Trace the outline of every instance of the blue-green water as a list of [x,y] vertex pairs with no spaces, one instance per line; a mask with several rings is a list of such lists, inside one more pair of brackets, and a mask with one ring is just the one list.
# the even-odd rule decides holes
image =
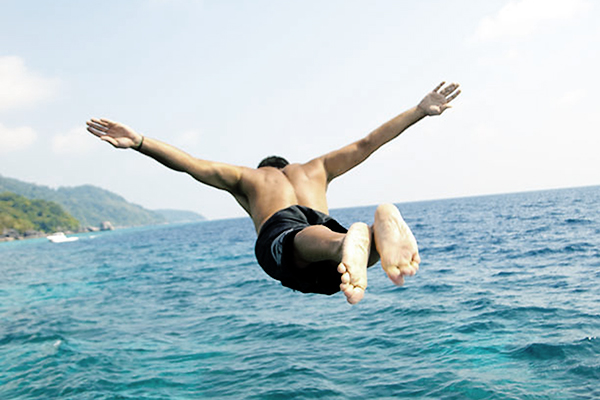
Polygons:
[[[574,189],[405,204],[398,205],[418,239],[423,260],[420,272],[400,289],[390,283],[378,265],[369,270],[369,287],[365,298],[358,306],[347,305],[342,294],[331,296],[305,295],[284,288],[263,273],[253,258],[254,233],[250,220],[242,219],[125,230],[82,236],[78,242],[53,244],[44,239],[0,244],[0,399],[405,399],[600,399],[600,186]],[[372,222],[374,207],[335,210],[331,213],[345,224],[358,220]]]

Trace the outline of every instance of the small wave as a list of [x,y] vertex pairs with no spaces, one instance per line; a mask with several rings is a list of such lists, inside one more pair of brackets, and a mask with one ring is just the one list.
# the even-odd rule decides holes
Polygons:
[[566,246],[562,249],[564,252],[569,253],[574,253],[587,251],[587,250],[595,248],[596,247],[591,244],[586,242],[582,242],[578,243],[573,243]]
[[586,242],[576,242],[567,244],[561,247],[549,247],[547,246],[535,249],[531,249],[526,251],[522,253],[515,252],[510,258],[532,258],[557,255],[562,256],[566,254],[574,254],[587,252],[596,248],[593,244]]
[[527,209],[534,208],[545,209],[553,205],[553,202],[549,201],[537,201],[539,202],[522,204],[520,208]]
[[550,228],[550,226],[548,225],[541,225],[543,226],[531,227],[524,231],[524,236],[530,236],[544,232],[548,232]]
[[394,307],[389,310],[394,318],[401,317],[424,317],[440,315],[445,315],[446,313],[445,309],[438,307],[433,307],[411,308],[402,308]]
[[563,221],[568,225],[585,225],[593,223],[594,222],[590,220],[585,218],[568,218]]
[[427,398],[445,399],[449,398],[466,399],[484,399],[497,398],[498,394],[493,389],[482,384],[481,383],[466,379],[457,380],[449,381],[449,383],[431,389],[427,394]]
[[600,364],[596,365],[578,365],[569,369],[568,372],[582,377],[586,379],[591,379],[600,380]]
[[159,390],[165,388],[183,387],[186,386],[182,383],[170,379],[155,377],[150,378],[145,378],[133,381],[126,384],[127,389],[151,388],[154,390]]
[[438,250],[444,252],[451,252],[456,250],[460,247],[456,244],[452,244],[444,247],[439,248]]
[[325,389],[313,388],[303,388],[301,389],[289,388],[287,389],[266,389],[264,392],[258,393],[256,398],[273,399],[280,399],[301,398],[310,399],[333,398],[344,398],[347,394],[330,388]]
[[419,251],[424,254],[435,253],[433,254],[442,253],[448,253],[453,252],[459,249],[459,246],[456,244],[449,244],[451,245],[439,246],[434,246],[424,247]]
[[427,292],[435,293],[448,292],[453,290],[455,286],[448,284],[426,284],[422,286],[422,289]]
[[359,348],[366,348],[370,349],[375,348],[386,350],[395,348],[398,343],[396,340],[390,339],[383,337],[371,337],[358,341],[357,344]]
[[58,343],[57,347],[64,342],[64,338],[62,336],[55,334],[46,334],[38,332],[36,333],[21,333],[13,334],[15,333],[10,333],[0,338],[0,346],[17,343],[19,344],[36,343],[42,343],[51,342],[54,344]]
[[561,250],[559,249],[554,249],[547,247],[542,247],[544,248],[535,249],[527,251],[517,257],[521,258],[525,258],[536,257],[555,254],[561,252]]
[[506,277],[511,276],[516,274],[516,272],[512,271],[501,271],[493,275],[495,277]]
[[476,321],[461,325],[456,328],[456,331],[465,334],[469,334],[473,333],[495,331],[504,329],[504,325],[500,323],[493,321]]
[[596,360],[600,354],[600,342],[594,337],[590,337],[571,343],[533,343],[522,346],[508,352],[510,355],[517,358],[525,358],[541,360],[553,360],[560,361],[568,358],[579,359],[589,357]]
[[500,318],[508,320],[515,320],[528,321],[533,319],[542,317],[547,318],[565,316],[565,311],[558,308],[548,307],[526,306],[501,306],[501,308],[480,314],[480,318],[492,320],[495,320]]
[[247,337],[257,338],[263,340],[267,338],[272,340],[302,338],[312,337],[316,338],[320,336],[320,331],[316,328],[300,324],[292,323],[264,322],[266,323],[257,323],[247,324],[243,326],[244,331],[253,333],[247,335]]
[[[263,386],[263,390],[256,393],[256,398],[282,399],[297,398],[311,399],[330,398],[347,398],[346,394],[337,390],[336,385],[330,384],[330,377],[322,372],[317,368],[312,368],[302,365],[293,364],[280,367],[271,372],[264,371],[261,375],[257,376],[258,380],[272,383],[267,386]],[[299,385],[298,382],[311,382],[311,385]]]
[[542,360],[552,360],[550,359],[564,360],[566,356],[564,345],[558,345],[542,343],[533,343],[521,347],[509,352],[511,356],[518,358],[528,358]]
[[484,296],[490,295],[487,293],[479,293],[483,296],[480,298],[464,301],[460,304],[470,311],[478,311],[486,308],[492,305],[494,303],[488,298]]

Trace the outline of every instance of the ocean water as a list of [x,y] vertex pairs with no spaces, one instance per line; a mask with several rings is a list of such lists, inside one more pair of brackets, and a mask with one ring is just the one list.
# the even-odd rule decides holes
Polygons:
[[[400,288],[391,285],[378,264],[369,270],[369,286],[364,300],[356,306],[347,305],[343,296],[306,295],[286,289],[263,273],[252,255],[255,236],[250,219],[221,220],[193,224],[138,228],[81,236],[78,242],[53,244],[44,239],[0,244],[0,400],[13,399],[547,399],[600,399],[600,186],[549,191],[403,204],[398,206],[417,237],[423,262],[419,273]],[[331,211],[342,223],[373,221],[374,206]]]

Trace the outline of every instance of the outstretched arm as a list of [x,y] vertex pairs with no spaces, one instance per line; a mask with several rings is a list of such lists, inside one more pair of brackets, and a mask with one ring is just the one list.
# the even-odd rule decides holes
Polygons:
[[239,195],[239,185],[243,169],[244,168],[232,165],[198,159],[177,148],[157,140],[143,136],[124,124],[104,119],[91,119],[87,124],[87,130],[104,141],[110,143],[113,147],[125,149],[132,148],[152,158],[171,169],[187,173],[197,180],[213,187],[225,190],[235,195]]
[[362,162],[383,145],[400,135],[405,130],[426,116],[441,115],[446,109],[452,107],[448,104],[460,94],[459,85],[454,83],[442,88],[446,82],[442,82],[432,92],[428,93],[418,105],[402,113],[379,127],[365,137],[338,150],[329,153],[313,161],[322,161],[329,182],[353,168]]

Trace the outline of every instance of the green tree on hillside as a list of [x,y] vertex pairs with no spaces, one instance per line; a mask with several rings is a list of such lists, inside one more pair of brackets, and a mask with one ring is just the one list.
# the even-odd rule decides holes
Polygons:
[[42,200],[31,200],[25,197],[9,192],[2,192],[0,195],[0,233],[6,229],[14,229],[22,233],[28,230],[35,230],[48,233],[65,230],[76,230],[80,225],[78,221],[69,214],[65,212],[61,206],[53,202]]

